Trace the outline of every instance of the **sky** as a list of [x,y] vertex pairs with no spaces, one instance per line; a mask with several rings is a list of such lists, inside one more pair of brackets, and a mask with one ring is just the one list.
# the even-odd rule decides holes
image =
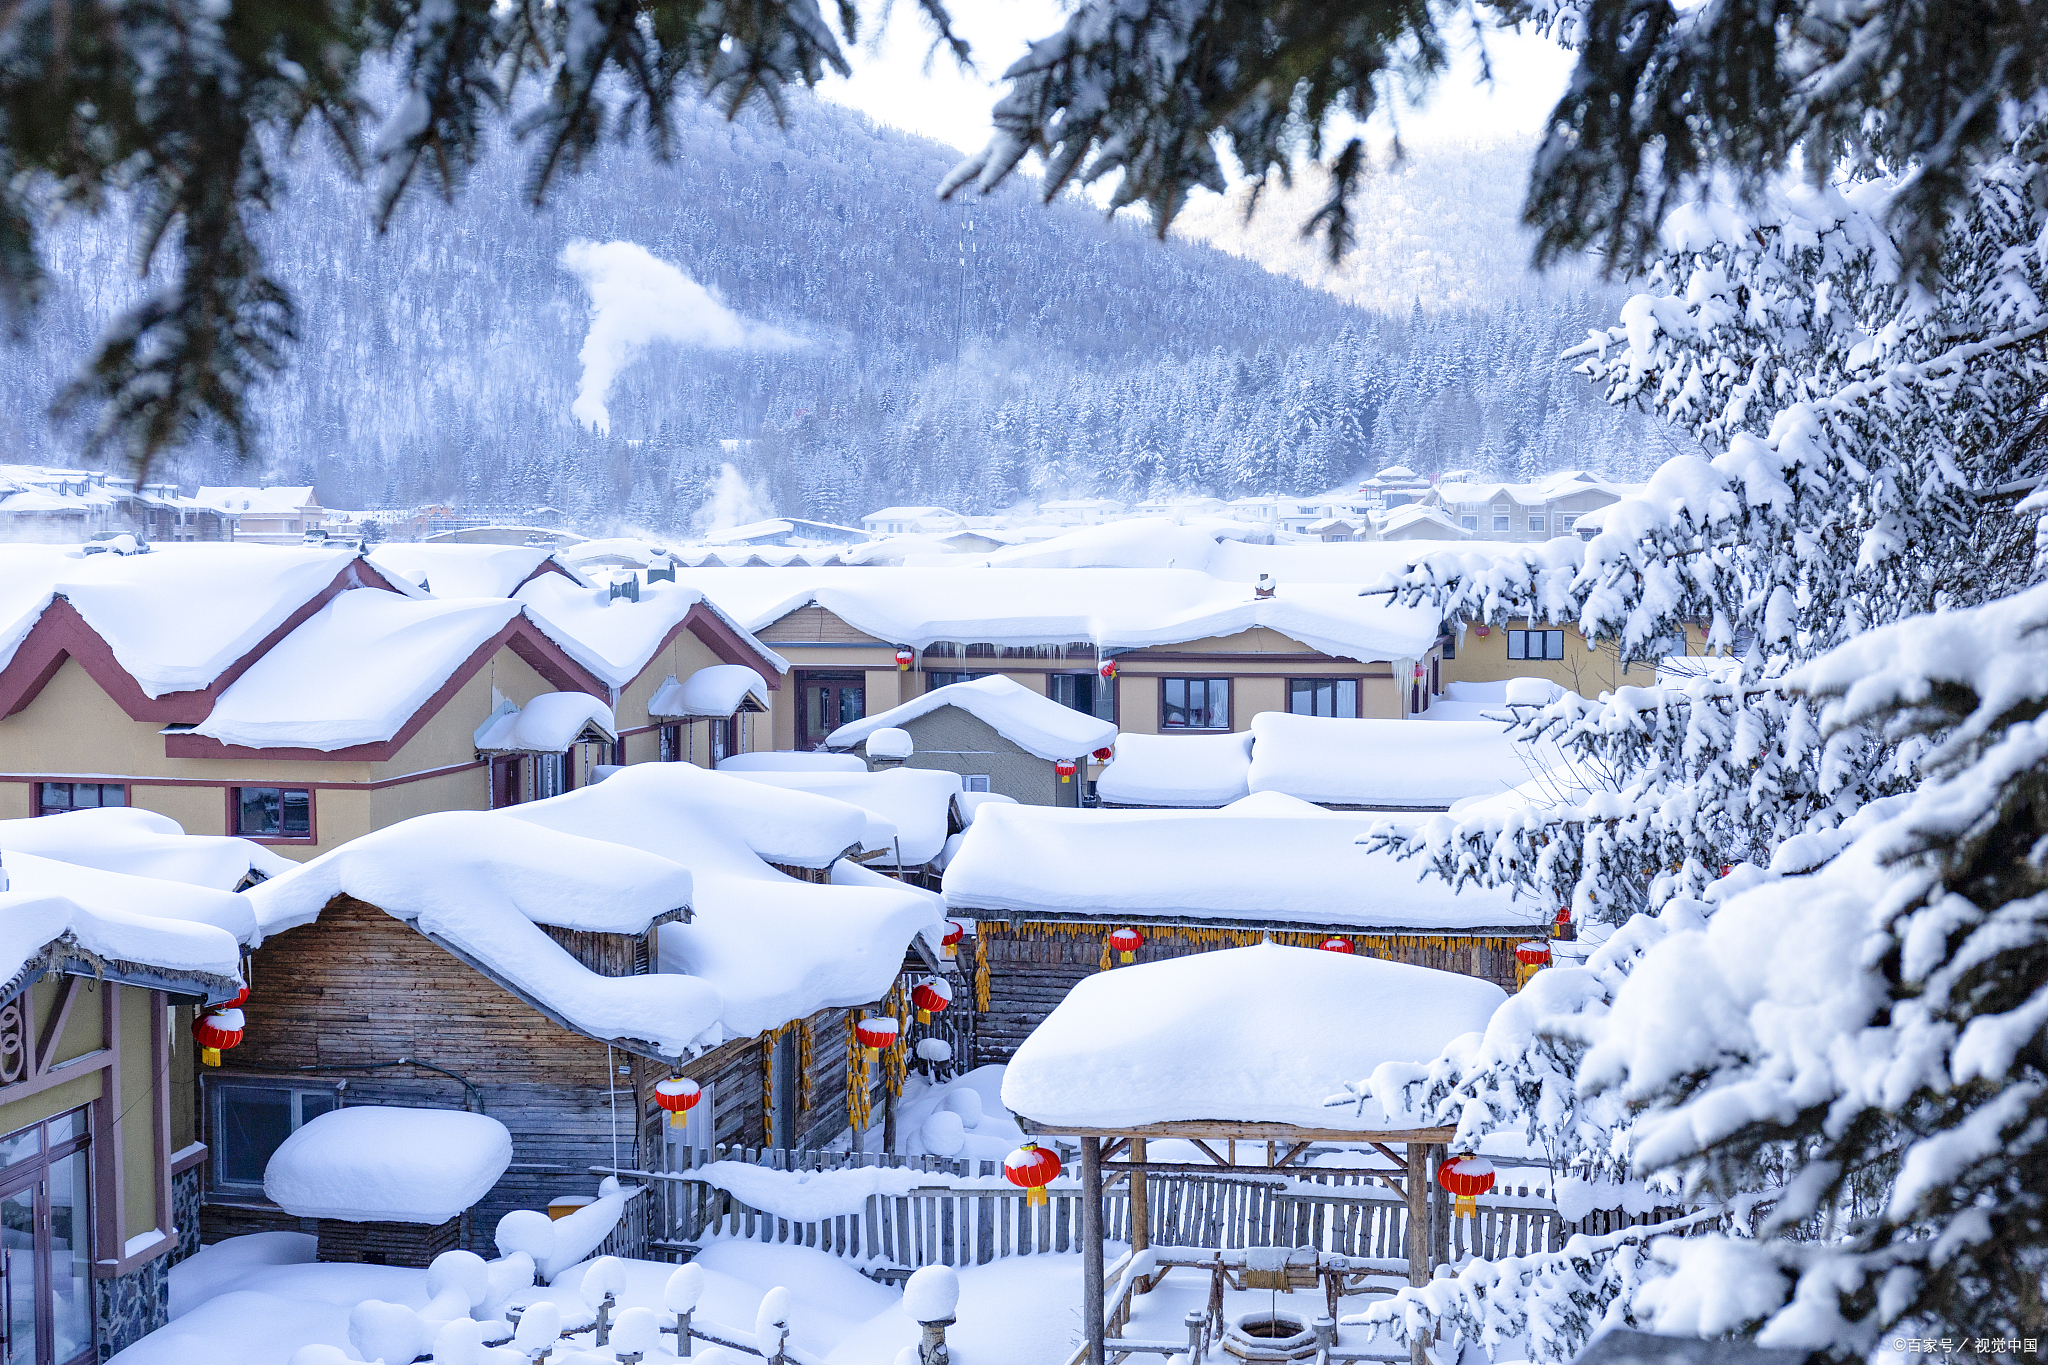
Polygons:
[[[967,150],[979,149],[990,133],[989,110],[1002,92],[1001,71],[1025,51],[1028,41],[1055,33],[1064,21],[1065,8],[1053,0],[953,0],[955,27],[973,45],[977,70],[963,74],[949,54],[939,53],[926,60],[932,36],[912,0],[893,0],[890,13],[864,6],[863,44],[848,55],[856,70],[850,79],[831,77],[818,88],[825,97],[860,110],[879,121]],[[1445,142],[1487,141],[1535,133],[1564,87],[1572,58],[1549,39],[1495,32],[1485,39],[1497,78],[1491,88],[1475,88],[1479,65],[1469,37],[1462,39],[1457,61],[1425,106],[1398,110],[1402,140],[1421,146]]]

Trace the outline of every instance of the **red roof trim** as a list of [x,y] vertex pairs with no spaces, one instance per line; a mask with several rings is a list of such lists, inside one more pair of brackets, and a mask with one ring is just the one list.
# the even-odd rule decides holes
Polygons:
[[567,569],[551,557],[545,559],[517,584],[513,588],[506,596],[516,596],[519,590],[543,575],[551,572],[563,576],[579,587],[585,586]]
[[714,611],[700,602],[693,605],[681,622],[665,637],[656,651],[667,646],[681,630],[687,629],[724,662],[750,667],[762,675],[770,690],[780,690],[781,676],[762,655],[759,649],[750,643]]
[[609,703],[609,690],[567,655],[521,613],[495,635],[477,648],[400,728],[390,740],[329,751],[303,748],[258,748],[226,744],[211,737],[188,734],[165,735],[165,753],[168,758],[389,762],[501,648],[508,647],[559,691],[581,690]]

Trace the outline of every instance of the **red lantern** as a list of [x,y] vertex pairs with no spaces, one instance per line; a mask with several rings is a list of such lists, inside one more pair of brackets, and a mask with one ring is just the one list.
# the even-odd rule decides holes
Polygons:
[[952,996],[952,987],[942,979],[933,977],[920,982],[912,991],[912,1001],[917,1009],[918,1023],[928,1025],[931,1021],[931,1015],[942,1012],[949,1006]]
[[1551,951],[1547,942],[1536,940],[1520,943],[1515,950],[1517,961],[1524,966],[1537,967],[1548,965],[1551,960]]
[[1438,1183],[1455,1197],[1453,1216],[1476,1217],[1476,1199],[1493,1188],[1496,1180],[1495,1169],[1488,1160],[1468,1154],[1452,1157],[1440,1165],[1437,1174]]
[[887,1016],[871,1017],[860,1019],[856,1025],[856,1037],[867,1052],[867,1060],[871,1062],[878,1051],[893,1046],[898,1039],[900,1025],[894,1017]]
[[669,1113],[669,1126],[680,1127],[685,1125],[687,1112],[701,1100],[701,1087],[693,1080],[673,1074],[654,1085],[654,1097],[656,1105]]
[[1060,1174],[1062,1167],[1057,1153],[1027,1142],[1004,1159],[1004,1175],[1009,1182],[1027,1190],[1027,1206],[1048,1204],[1045,1187]]
[[1355,953],[1355,946],[1348,938],[1332,936],[1323,941],[1319,946],[1322,950],[1348,955]]
[[941,940],[942,955],[949,960],[954,959],[957,955],[958,946],[964,937],[964,926],[957,922],[948,920],[947,929]]
[[1490,635],[1490,626],[1483,624],[1479,624],[1474,629],[1477,636],[1484,639]]
[[1145,940],[1143,935],[1137,930],[1128,927],[1115,929],[1109,936],[1109,946],[1118,952],[1121,964],[1132,964],[1136,952],[1143,947]]
[[218,1006],[212,1007],[218,1009],[233,1009],[240,1008],[248,1000],[250,992],[248,986],[243,985],[234,998]]
[[1077,771],[1077,762],[1072,759],[1063,759],[1055,762],[1054,769],[1062,783],[1071,781]]
[[1108,763],[1113,756],[1113,748],[1109,746],[1104,746],[1093,751],[1093,758],[1100,763]]
[[899,672],[906,672],[910,670],[914,661],[914,652],[908,647],[898,647],[895,652],[895,659]]
[[205,1066],[216,1067],[221,1065],[220,1052],[237,1046],[242,1040],[245,1026],[245,1016],[239,1008],[223,1007],[204,1012],[195,1018],[191,1027],[193,1035],[201,1050],[201,1061]]
[[1118,674],[1118,665],[1116,659],[1110,658],[1102,661],[1099,667],[1099,676],[1105,680],[1114,680]]

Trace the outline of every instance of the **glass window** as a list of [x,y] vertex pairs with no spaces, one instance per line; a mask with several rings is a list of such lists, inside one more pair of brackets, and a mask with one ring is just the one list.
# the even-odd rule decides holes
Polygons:
[[1168,678],[1162,680],[1161,729],[1229,730],[1229,680],[1225,678]]
[[332,1088],[304,1089],[244,1083],[209,1083],[212,1096],[212,1134],[215,1187],[246,1194],[261,1192],[267,1163],[284,1140],[304,1122],[338,1107],[338,1095]]
[[1531,533],[1542,534],[1545,530],[1545,516],[1538,514],[1528,516],[1528,529]]
[[1513,660],[1562,660],[1564,656],[1564,630],[1508,630],[1507,635],[1508,659]]
[[1503,514],[1495,514],[1492,519],[1492,530],[1497,533],[1507,533],[1510,529],[1510,516]]
[[975,675],[967,672],[926,672],[926,692],[932,691],[942,687],[970,681]]
[[985,793],[991,791],[989,775],[968,774],[963,776],[964,790],[968,792],[974,792]]
[[564,754],[535,754],[535,799],[544,799],[561,794],[564,790]]
[[89,1191],[90,1187],[89,1153],[82,1149],[49,1165],[48,1218],[50,1242],[49,1281],[52,1304],[53,1361],[69,1362],[93,1346],[93,1306],[90,1281],[91,1264]]
[[311,838],[311,790],[273,787],[244,787],[235,789],[236,834],[243,836],[287,838]]
[[125,785],[113,783],[65,782],[37,783],[37,814],[43,816],[66,813],[71,810],[126,806]]
[[1083,674],[1054,674],[1049,676],[1049,694],[1051,699],[1063,706],[1106,720],[1115,720],[1114,682],[1100,678],[1095,671]]
[[1475,514],[1460,516],[1460,524],[1463,529],[1476,531],[1478,527],[1479,517]]
[[864,687],[847,686],[839,688],[838,701],[838,725],[852,724],[861,720],[865,717],[864,694]]
[[1332,678],[1309,678],[1289,680],[1289,710],[1290,714],[1336,718],[1358,718],[1358,682],[1354,679]]
[[36,1184],[31,1184],[0,1198],[0,1256],[4,1256],[6,1273],[0,1277],[5,1296],[5,1365],[32,1365],[37,1356],[37,1277],[34,1264],[36,1233]]
[[666,762],[682,761],[684,749],[680,724],[664,724],[659,727],[659,761]]

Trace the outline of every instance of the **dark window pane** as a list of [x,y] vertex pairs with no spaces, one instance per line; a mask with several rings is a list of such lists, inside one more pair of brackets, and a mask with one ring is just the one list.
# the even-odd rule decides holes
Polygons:
[[60,813],[71,809],[72,794],[70,783],[42,783],[41,788],[41,809],[44,814]]
[[336,1108],[336,1097],[333,1092],[311,1091],[303,1091],[299,1093],[300,1107],[300,1124],[305,1123]]
[[1351,679],[1346,679],[1336,682],[1336,702],[1335,715],[1341,718],[1358,718],[1358,681]]
[[1210,679],[1206,685],[1206,714],[1205,727],[1212,729],[1227,729],[1229,724],[1229,682],[1224,679]]
[[1527,632],[1518,630],[1508,630],[1507,635],[1507,657],[1511,660],[1521,660],[1526,658],[1526,638]]
[[864,687],[854,686],[843,686],[839,689],[838,724],[842,725],[854,723],[864,718],[865,714],[864,699]]
[[1564,631],[1559,631],[1545,632],[1545,659],[1562,660],[1564,656]]
[[98,784],[90,783],[78,783],[72,785],[72,804],[74,808],[81,809],[97,808],[100,804],[99,794],[100,789]]
[[246,836],[275,836],[279,833],[281,814],[280,790],[276,788],[245,787],[239,789],[237,833]]
[[105,807],[120,807],[125,806],[125,790],[123,786],[116,784],[102,784],[99,789],[99,796],[100,804]]
[[302,789],[284,789],[281,794],[282,814],[282,829],[285,837],[309,837],[311,832],[311,802],[310,791]]
[[236,1087],[221,1090],[219,1172],[223,1181],[261,1185],[269,1159],[291,1131],[291,1098],[290,1091]]

